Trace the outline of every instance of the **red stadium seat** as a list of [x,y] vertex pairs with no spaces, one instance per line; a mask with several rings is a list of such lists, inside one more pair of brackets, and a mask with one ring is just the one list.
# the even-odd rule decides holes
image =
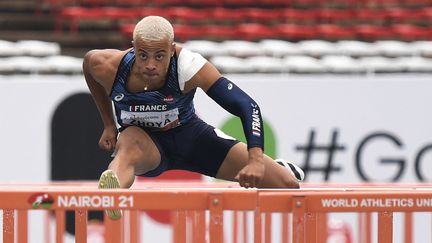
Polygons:
[[400,24],[396,25],[392,25],[390,30],[394,35],[397,39],[405,41],[426,40],[432,40],[432,30],[428,27],[423,27],[406,24]]
[[243,12],[234,9],[224,8],[214,8],[209,14],[209,18],[210,18],[217,23],[224,23],[231,24],[239,22],[244,22],[245,17]]
[[356,36],[359,40],[368,41],[373,41],[383,39],[388,39],[392,37],[392,33],[386,28],[381,26],[371,25],[357,25],[353,27],[353,31],[355,32]]
[[171,20],[172,20],[176,23],[184,23],[189,24],[193,22],[201,22],[206,20],[211,10],[207,9],[203,9],[201,8],[199,9],[187,7],[172,7],[166,9],[170,12]]
[[377,25],[381,25],[385,23],[386,21],[386,15],[384,11],[382,10],[375,9],[359,8],[360,9],[356,9],[353,13],[353,18],[356,20],[357,24],[368,24],[373,25],[373,24]]
[[237,30],[239,34],[243,39],[251,41],[265,39],[273,39],[278,38],[279,33],[273,29],[265,25],[253,23],[248,23],[250,24],[241,24],[237,26]]
[[263,6],[268,7],[274,8],[283,7],[290,7],[291,5],[291,0],[258,0],[258,3]]
[[287,40],[297,40],[312,39],[316,38],[316,31],[314,27],[308,26],[289,24],[278,24],[280,25],[276,25],[272,28],[277,32],[278,32],[280,37]]
[[355,33],[351,28],[338,25],[330,24],[321,24],[323,25],[318,25],[316,26],[317,36],[318,38],[328,40],[339,40],[354,39],[355,37]]
[[276,22],[280,21],[280,19],[282,15],[282,10],[276,9],[253,8],[242,8],[242,12],[245,17],[248,21],[248,22],[252,22],[267,23]]
[[79,20],[88,20],[90,19],[95,20],[99,20],[103,14],[103,9],[101,8],[92,8],[72,7],[66,7],[68,8],[63,8],[57,16],[56,19],[56,31],[61,31],[63,22],[63,20],[65,20],[69,21],[69,30],[72,32],[77,32],[78,28]]
[[318,11],[313,9],[303,9],[287,8],[281,12],[281,17],[284,21],[283,22],[290,24],[313,24],[317,21],[317,17]]
[[335,9],[323,8],[318,10],[316,16],[319,22],[322,23],[343,24],[348,24],[353,21],[353,12],[349,9]]
[[414,22],[419,17],[417,12],[413,10],[404,8],[392,8],[390,9],[386,9],[385,12],[387,20],[389,24],[397,24]]
[[188,40],[195,39],[201,39],[205,38],[204,29],[205,27],[191,25],[173,24],[175,36],[175,40],[179,42],[184,42]]
[[241,35],[239,34],[238,29],[234,26],[230,26],[224,25],[226,26],[220,25],[206,25],[204,29],[203,30],[204,36],[205,34],[206,39],[221,41],[229,39],[241,39]]

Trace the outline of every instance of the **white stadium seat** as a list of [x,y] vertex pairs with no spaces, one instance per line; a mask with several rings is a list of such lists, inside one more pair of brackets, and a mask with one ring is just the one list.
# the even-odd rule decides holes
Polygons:
[[228,55],[230,55],[238,57],[244,57],[257,56],[264,55],[265,51],[262,49],[260,45],[254,42],[238,40],[231,40],[229,41],[225,41],[220,44],[220,48]]
[[43,63],[45,63],[46,67],[46,71],[56,73],[62,73],[69,74],[82,73],[82,65],[83,59],[74,57],[66,56],[61,56],[55,55],[57,56],[51,56],[43,58]]
[[379,54],[383,56],[394,57],[407,56],[411,56],[415,54],[414,49],[409,43],[400,41],[392,40],[386,40],[384,41],[377,41],[374,43],[375,47],[379,53]]
[[331,55],[326,56],[322,57],[321,62],[326,68],[329,72],[338,73],[358,73],[365,72],[366,70],[364,66],[360,65],[359,64],[357,60],[351,57],[347,56],[343,56],[339,55],[335,56]]
[[301,55],[302,53],[300,49],[298,48],[297,44],[288,41],[282,40],[274,40],[266,39],[268,40],[263,40],[258,43],[264,51],[266,55],[277,57],[282,57],[290,55]]
[[211,62],[223,73],[249,73],[253,71],[253,69],[251,65],[244,60],[246,59],[236,57],[228,56],[215,56],[217,57],[212,57],[210,61]]
[[256,56],[254,57],[250,57],[245,60],[246,63],[252,67],[254,72],[271,73],[278,73],[283,71],[283,64],[281,59],[280,58],[264,56]]
[[404,65],[399,62],[398,62],[393,58],[380,57],[382,56],[378,57],[364,57],[359,59],[359,64],[364,67],[367,71],[368,73],[381,72],[400,72],[404,71]]
[[326,72],[326,68],[325,67],[318,59],[308,56],[289,56],[284,58],[283,57],[282,64],[283,62],[284,71],[290,72],[301,73],[321,73]]
[[340,54],[346,55],[354,57],[371,56],[375,56],[379,55],[379,53],[375,46],[373,44],[366,42],[350,40],[344,40],[342,41],[338,41],[336,44],[336,48]]
[[16,44],[17,43],[4,40],[0,40],[0,56],[6,57],[11,56],[19,56],[24,54],[22,50],[16,47]]
[[193,51],[199,53],[205,57],[220,56],[226,55],[227,53],[221,48],[220,47],[220,43],[206,40],[191,40],[182,44],[183,47],[191,51]]
[[57,43],[49,42],[34,40],[24,40],[16,42],[16,48],[20,49],[23,53],[24,55],[33,56],[42,56],[59,55],[60,53],[60,45]]
[[297,46],[301,51],[303,54],[308,55],[315,57],[318,57],[326,55],[334,55],[339,54],[337,49],[335,43],[330,42],[321,40],[307,40],[305,41],[300,41]]

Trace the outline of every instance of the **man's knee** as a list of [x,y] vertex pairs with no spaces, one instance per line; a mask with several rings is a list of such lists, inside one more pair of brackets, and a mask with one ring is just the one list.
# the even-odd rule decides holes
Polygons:
[[149,136],[145,134],[141,133],[134,133],[133,129],[125,129],[122,133],[117,143],[117,156],[121,156],[125,160],[132,164],[136,167],[141,168],[143,163],[145,163],[146,167],[151,170],[157,167],[160,161],[152,155],[159,151],[152,151],[153,148],[155,148]]

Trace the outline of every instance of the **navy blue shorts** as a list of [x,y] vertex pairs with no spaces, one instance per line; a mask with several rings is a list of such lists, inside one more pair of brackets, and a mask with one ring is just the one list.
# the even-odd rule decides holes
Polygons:
[[158,176],[165,171],[177,169],[182,170],[186,170],[199,173],[213,177],[215,177],[221,165],[230,149],[240,141],[223,134],[221,131],[206,123],[196,116],[185,124],[167,131],[149,131],[144,129],[149,135],[159,150],[161,157],[160,165],[157,168],[139,176],[152,177]]

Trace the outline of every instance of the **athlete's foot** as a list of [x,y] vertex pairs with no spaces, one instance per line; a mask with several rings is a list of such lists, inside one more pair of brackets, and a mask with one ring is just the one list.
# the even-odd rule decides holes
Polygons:
[[[105,170],[101,175],[99,180],[98,187],[100,189],[115,189],[120,188],[120,184],[118,178],[115,173],[111,170]],[[114,210],[106,210],[107,215],[110,219],[115,220],[120,219],[122,216],[122,211],[118,209]]]
[[286,168],[295,176],[298,181],[302,181],[304,178],[304,173],[302,169],[293,163],[283,159],[276,159],[275,161],[280,165],[285,167]]

